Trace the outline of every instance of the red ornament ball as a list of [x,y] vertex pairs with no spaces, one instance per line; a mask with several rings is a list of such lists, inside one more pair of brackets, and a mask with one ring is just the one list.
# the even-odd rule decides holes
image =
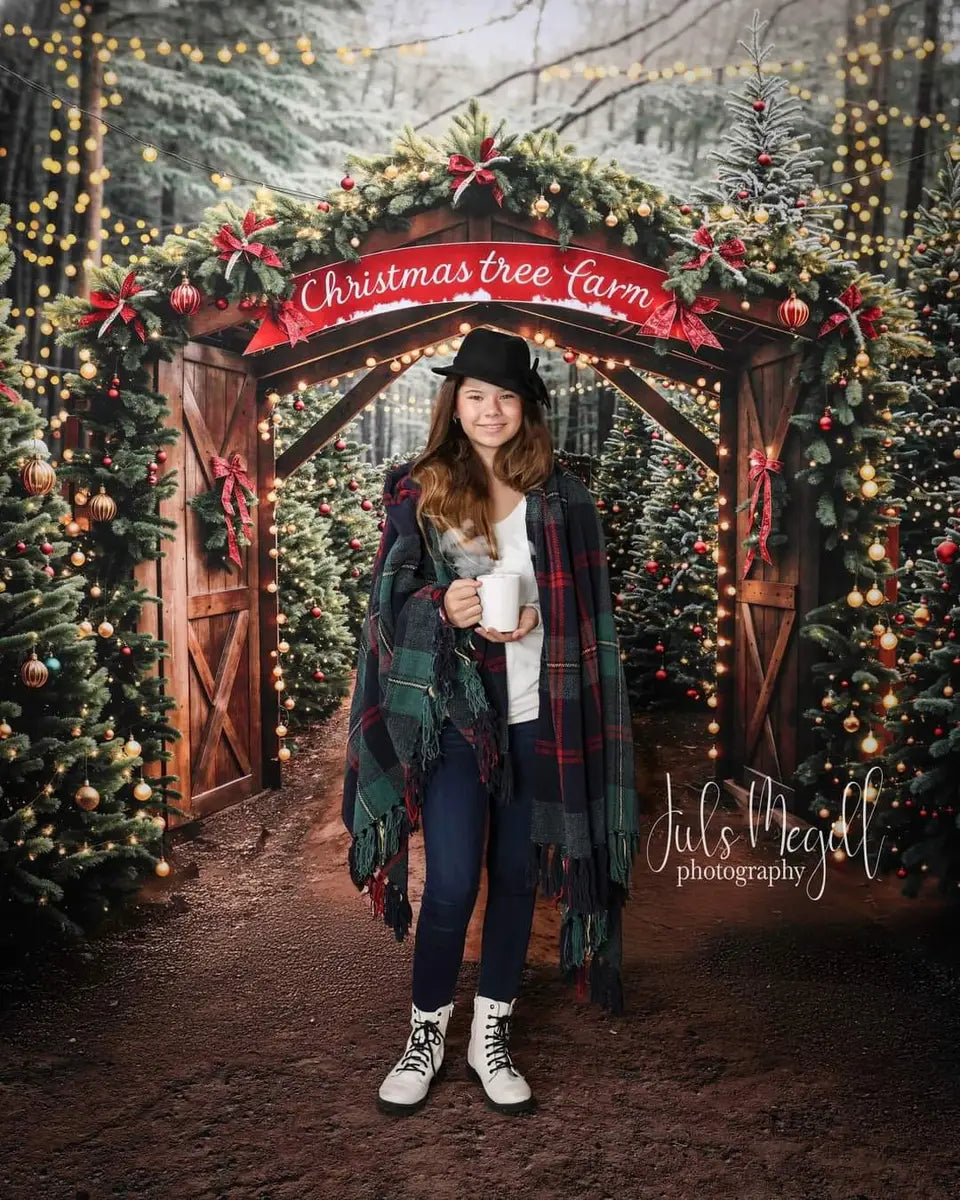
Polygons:
[[702,636],[703,632],[703,627],[699,625],[695,625],[692,629],[693,634],[698,637]]
[[765,110],[766,106],[765,101],[758,99],[753,102],[753,109],[757,112],[761,112]]
[[325,516],[330,515],[331,511],[331,505],[325,501],[320,503],[318,510],[320,514]]
[[749,196],[749,191],[742,190],[737,193],[739,200],[746,200]]
[[663,653],[665,651],[665,647],[662,642],[658,642],[655,647],[655,652],[659,653]]
[[196,312],[201,307],[202,297],[200,290],[184,276],[182,280],[173,290],[170,295],[170,305],[179,315],[188,316]]
[[335,450],[342,451],[346,449],[347,444],[345,440],[341,438],[335,442]]
[[802,300],[792,294],[780,304],[778,310],[778,317],[780,321],[786,328],[795,329],[802,327],[809,320],[810,312],[808,305]]
[[356,567],[351,568],[351,574],[352,578],[356,579],[360,577],[360,570]]
[[356,551],[362,549],[362,542],[358,538],[354,537],[349,540],[349,545],[351,549]]
[[818,421],[819,428],[824,431],[828,431],[832,429],[833,425],[833,420],[829,411],[825,411]]
[[758,164],[762,166],[768,166],[772,165],[773,159],[769,153],[765,152],[761,152],[757,157]]
[[52,554],[54,550],[54,547],[49,541],[45,541],[41,544],[40,548],[43,554],[48,555]]
[[132,647],[124,645],[121,649],[121,654],[126,657],[132,656]]
[[321,200],[317,202],[316,207],[317,210],[325,213],[330,210],[330,204],[325,200]]
[[665,668],[661,667],[656,670],[655,675],[655,679],[662,681],[668,679],[668,673]]
[[373,503],[369,499],[365,498],[361,502],[361,509],[364,511],[371,511],[373,507]]
[[314,618],[319,618],[322,614],[322,610],[319,605],[313,605],[310,610],[311,614]]
[[953,563],[957,553],[958,547],[957,543],[949,539],[947,539],[937,545],[935,551],[937,559],[942,563],[949,565]]
[[21,540],[16,543],[16,548],[19,553],[24,553],[27,549],[27,544]]
[[341,188],[347,191],[351,190],[355,185],[355,181],[350,175],[346,175],[341,179],[340,184]]
[[654,560],[648,560],[644,565],[647,572],[651,574],[656,574],[659,568],[658,563]]
[[691,205],[687,204],[682,204],[679,210],[681,214],[685,215],[689,215],[692,211]]
[[47,564],[43,567],[43,571],[48,577],[53,578],[56,572],[53,566],[49,564]]
[[919,243],[916,247],[916,253],[921,254],[925,253],[928,247],[923,243]]
[[167,452],[162,449],[158,449],[155,455],[156,460],[160,463],[165,463],[167,459]]
[[353,492],[357,491],[359,488],[359,483],[354,479],[349,480],[347,485],[349,490]]
[[695,699],[698,697],[698,693],[696,689],[691,687],[687,689],[686,693],[687,697],[691,699]]
[[699,539],[693,543],[693,550],[698,554],[705,554],[708,548],[707,543]]
[[572,363],[576,360],[577,354],[573,351],[568,349],[564,352],[563,356],[563,360],[568,363]]
[[113,461],[109,455],[104,455],[101,461],[103,466],[111,466]]
[[599,498],[596,502],[597,509],[603,510],[606,506],[605,502],[603,498]]
[[298,399],[294,401],[294,407],[296,411],[303,411],[306,406],[304,401],[299,397]]
[[219,297],[214,301],[216,309],[223,311],[229,306],[229,301],[224,297]]
[[313,677],[315,681],[321,682],[325,682],[325,674],[322,670],[318,669],[313,672]]
[[112,400],[117,400],[120,396],[120,392],[118,388],[111,386],[107,391],[108,398]]
[[841,388],[846,388],[848,385],[848,379],[844,376],[842,376],[837,379],[837,386]]

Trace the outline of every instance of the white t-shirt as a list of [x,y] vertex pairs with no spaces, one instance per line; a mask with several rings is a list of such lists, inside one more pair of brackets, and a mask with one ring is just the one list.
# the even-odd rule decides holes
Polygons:
[[[541,618],[535,629],[517,641],[504,643],[506,662],[508,701],[508,723],[516,723],[536,718],[539,713],[539,682],[544,633]],[[519,593],[521,605],[534,605],[539,610],[538,590],[526,528],[526,497],[504,520],[493,524],[500,556],[494,568],[494,573],[515,573],[520,576]]]

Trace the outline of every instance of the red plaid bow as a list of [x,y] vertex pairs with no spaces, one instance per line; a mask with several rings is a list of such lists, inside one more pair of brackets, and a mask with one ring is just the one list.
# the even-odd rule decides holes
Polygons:
[[690,270],[702,267],[715,252],[734,271],[742,270],[745,265],[746,246],[741,239],[731,236],[717,247],[712,234],[706,225],[701,225],[693,235],[692,240],[702,248],[695,258],[684,264],[681,269]]
[[250,235],[262,228],[277,224],[275,217],[268,217],[258,220],[252,210],[248,210],[242,221],[243,237],[239,237],[227,222],[223,224],[213,238],[213,244],[220,251],[219,258],[229,260],[223,276],[228,280],[234,267],[241,256],[245,256],[248,262],[255,258],[272,267],[282,267],[282,263],[274,250],[264,243],[248,240]]
[[0,395],[4,396],[13,403],[17,404],[21,402],[21,397],[15,390],[0,380]]
[[876,305],[862,310],[863,298],[856,284],[851,284],[835,301],[844,310],[831,314],[821,325],[818,336],[823,337],[832,330],[856,319],[856,323],[865,338],[874,339],[879,335],[873,323],[882,316],[882,309]]
[[451,154],[448,164],[448,172],[456,177],[451,182],[454,192],[451,204],[456,205],[461,195],[468,185],[475,180],[482,185],[492,185],[492,191],[498,205],[502,206],[503,194],[502,188],[496,183],[495,175],[489,168],[492,164],[510,161],[510,156],[498,155],[494,154],[494,138],[488,136],[481,144],[477,163],[458,153]]
[[127,301],[138,294],[142,297],[157,295],[156,290],[145,290],[135,283],[135,271],[131,270],[125,277],[118,292],[114,293],[106,290],[96,290],[91,293],[89,299],[95,310],[82,316],[78,320],[78,326],[85,327],[99,322],[98,338],[102,336],[118,316],[125,324],[131,324],[141,341],[145,341],[146,334],[145,327],[136,309]]
[[695,351],[703,345],[722,349],[721,343],[700,319],[698,314],[705,314],[713,311],[718,306],[719,300],[697,297],[690,306],[678,301],[675,295],[657,307],[641,327],[640,332],[663,338],[670,338],[676,320],[679,324],[680,336],[686,339]]
[[[748,512],[748,531],[752,531],[755,518],[756,507],[762,484],[764,493],[763,510],[758,538],[758,543],[762,559],[768,564],[772,563],[767,546],[767,540],[772,526],[771,493],[772,488],[770,472],[782,472],[782,464],[780,460],[767,457],[763,451],[754,448],[748,455],[749,466],[748,482],[754,484]],[[745,557],[743,577],[748,574],[755,557],[756,549],[750,546]]]
[[287,337],[289,345],[296,345],[299,340],[307,340],[304,332],[309,326],[309,322],[302,311],[292,299],[275,300],[271,298],[271,316],[273,320]]
[[242,525],[253,526],[242,487],[253,493],[254,489],[252,482],[247,474],[240,453],[234,453],[229,459],[219,456],[212,456],[210,461],[215,479],[224,479],[221,497],[221,503],[225,517],[229,558],[239,566],[241,561],[232,519],[236,513],[231,499],[236,494],[237,508]]

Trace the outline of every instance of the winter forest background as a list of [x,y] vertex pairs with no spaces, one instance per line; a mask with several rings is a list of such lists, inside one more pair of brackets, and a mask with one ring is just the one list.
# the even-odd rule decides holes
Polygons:
[[[241,204],[260,184],[319,197],[338,181],[348,152],[374,154],[388,149],[402,123],[438,135],[471,95],[514,129],[555,128],[587,154],[616,159],[625,169],[676,195],[709,178],[724,119],[723,99],[746,59],[738,43],[756,6],[752,0],[620,0],[589,5],[563,0],[502,0],[472,11],[437,2],[207,4],[102,0],[87,4],[46,2],[0,4],[0,195],[10,202],[19,267],[11,283],[15,317],[26,334],[19,354],[39,367],[31,399],[56,422],[56,389],[44,383],[46,372],[64,364],[50,325],[39,314],[44,300],[82,286],[85,246],[98,246],[104,263],[134,261],[138,248],[195,225],[206,207],[228,196]],[[846,249],[868,269],[902,275],[914,213],[959,128],[957,6],[945,0],[884,4],[781,1],[759,3],[775,51],[771,64],[804,102],[805,128],[824,150],[819,182],[850,206],[836,230]],[[602,382],[546,351],[557,444],[573,453],[598,453],[613,424],[617,401]],[[422,445],[436,378],[418,364],[358,420],[353,431],[375,464]],[[102,90],[75,37],[80,12],[100,31]],[[98,145],[70,103],[101,109],[113,128]],[[77,184],[102,153],[100,195]],[[180,157],[156,155],[151,144]]]

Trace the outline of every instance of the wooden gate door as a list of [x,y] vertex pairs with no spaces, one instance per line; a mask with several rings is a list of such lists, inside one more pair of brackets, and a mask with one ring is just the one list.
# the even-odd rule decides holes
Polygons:
[[789,782],[799,760],[807,752],[801,713],[808,700],[809,667],[814,657],[811,643],[799,639],[799,621],[818,601],[819,532],[810,488],[792,481],[804,463],[801,431],[788,423],[797,406],[799,388],[795,376],[800,358],[781,343],[760,348],[746,363],[739,380],[736,408],[736,506],[740,505],[752,491],[748,476],[750,450],[757,448],[782,462],[782,477],[786,482],[789,499],[780,524],[788,542],[771,548],[772,565],[756,554],[748,577],[743,579],[749,512],[736,513],[735,583],[732,676],[728,684],[729,772],[734,783],[747,787],[756,780],[758,792],[768,775],[790,805],[794,798]]
[[[160,635],[170,643],[170,658],[164,663],[168,692],[178,703],[170,718],[184,736],[171,747],[175,755],[169,769],[179,775],[183,799],[178,803],[194,820],[232,804],[261,789],[262,781],[258,599],[259,569],[256,525],[249,533],[254,543],[241,549],[242,566],[231,570],[209,563],[198,518],[188,501],[213,486],[212,457],[240,454],[256,488],[258,467],[256,382],[242,356],[189,342],[171,363],[160,363],[158,388],[168,397],[172,420],[183,432],[168,454],[168,467],[177,469],[182,484],[167,513],[180,524],[175,542],[168,544],[160,569],[161,596]],[[172,816],[171,825],[183,823]]]

